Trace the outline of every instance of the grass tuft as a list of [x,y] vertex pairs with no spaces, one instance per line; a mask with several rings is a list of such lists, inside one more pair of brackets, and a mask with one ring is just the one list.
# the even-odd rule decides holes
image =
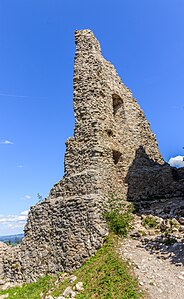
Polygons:
[[154,216],[149,215],[145,217],[142,221],[142,225],[147,228],[157,228],[159,227],[159,223],[157,219],[154,218]]

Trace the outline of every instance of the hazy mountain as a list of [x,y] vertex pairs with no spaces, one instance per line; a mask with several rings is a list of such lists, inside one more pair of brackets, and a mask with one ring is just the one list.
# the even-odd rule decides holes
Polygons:
[[21,241],[24,235],[22,234],[19,234],[15,235],[10,235],[4,236],[0,236],[0,241],[2,242],[15,244]]

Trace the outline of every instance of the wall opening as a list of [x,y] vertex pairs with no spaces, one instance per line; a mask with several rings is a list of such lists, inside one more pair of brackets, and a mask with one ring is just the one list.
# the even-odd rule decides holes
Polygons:
[[115,136],[114,135],[112,130],[111,129],[107,129],[106,131],[108,136],[111,137]]
[[123,101],[118,95],[114,94],[112,95],[113,103],[113,115],[115,116],[120,108],[123,107]]
[[120,159],[122,154],[118,151],[114,150],[113,151],[113,159],[115,166],[119,161]]

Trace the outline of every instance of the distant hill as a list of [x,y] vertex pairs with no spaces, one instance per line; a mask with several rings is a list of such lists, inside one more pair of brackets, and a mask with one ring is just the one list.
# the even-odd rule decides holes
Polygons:
[[18,234],[16,235],[10,235],[4,236],[0,236],[0,241],[2,242],[15,244],[19,243],[22,239],[24,235],[22,234]]

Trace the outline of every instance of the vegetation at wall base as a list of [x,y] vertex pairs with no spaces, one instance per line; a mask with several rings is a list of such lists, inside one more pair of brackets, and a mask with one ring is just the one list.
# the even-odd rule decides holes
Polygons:
[[[117,236],[110,234],[105,241],[101,249],[99,249],[95,256],[91,257],[82,267],[73,273],[78,277],[78,281],[82,281],[84,284],[84,292],[77,295],[76,298],[79,299],[96,298],[100,299],[104,298],[109,299],[133,299],[142,298],[139,290],[138,283],[130,274],[130,268],[127,262],[122,261],[118,255],[117,250]],[[68,284],[60,286],[63,287],[52,294],[56,295],[54,296],[61,294],[62,292]]]
[[133,219],[133,213],[132,215],[133,210],[133,206],[131,204],[127,205],[122,203],[125,202],[114,195],[113,196],[109,198],[108,203],[107,211],[104,213],[104,217],[107,222],[110,231],[119,236],[121,236],[126,237],[128,233],[131,229],[131,223]]
[[23,284],[23,286],[21,287],[15,287],[4,291],[0,291],[0,295],[5,294],[9,294],[8,299],[41,299],[40,294],[42,291],[45,295],[54,284],[54,281],[57,279],[53,276],[44,276],[46,277],[42,277],[36,282],[35,282],[28,284]]
[[154,218],[154,216],[150,215],[146,216],[142,221],[142,225],[146,227],[147,228],[155,228],[159,227],[159,223],[158,223],[157,219]]
[[131,222],[133,218],[133,217],[129,211],[127,211],[123,213],[122,214],[120,210],[112,210],[112,211],[105,213],[105,218],[109,227],[110,231],[120,236],[124,236],[125,237],[131,229]]
[[[135,278],[131,274],[131,269],[128,263],[122,260],[118,255],[117,249],[118,237],[111,233],[106,239],[102,248],[98,250],[96,254],[89,259],[84,265],[73,273],[73,275],[77,276],[77,280],[73,283],[73,287],[77,282],[82,281],[84,285],[84,291],[76,295],[76,299],[90,299],[94,298],[99,299],[135,299],[142,298],[142,294],[140,291],[138,283]],[[0,292],[0,295],[8,293],[9,295],[8,299],[40,299],[40,294],[41,292],[45,294],[52,289],[51,295],[54,297],[61,296],[66,287],[71,286],[67,278],[57,286],[55,284],[57,277],[45,276],[34,283],[26,284],[21,288],[13,288],[9,290]]]

